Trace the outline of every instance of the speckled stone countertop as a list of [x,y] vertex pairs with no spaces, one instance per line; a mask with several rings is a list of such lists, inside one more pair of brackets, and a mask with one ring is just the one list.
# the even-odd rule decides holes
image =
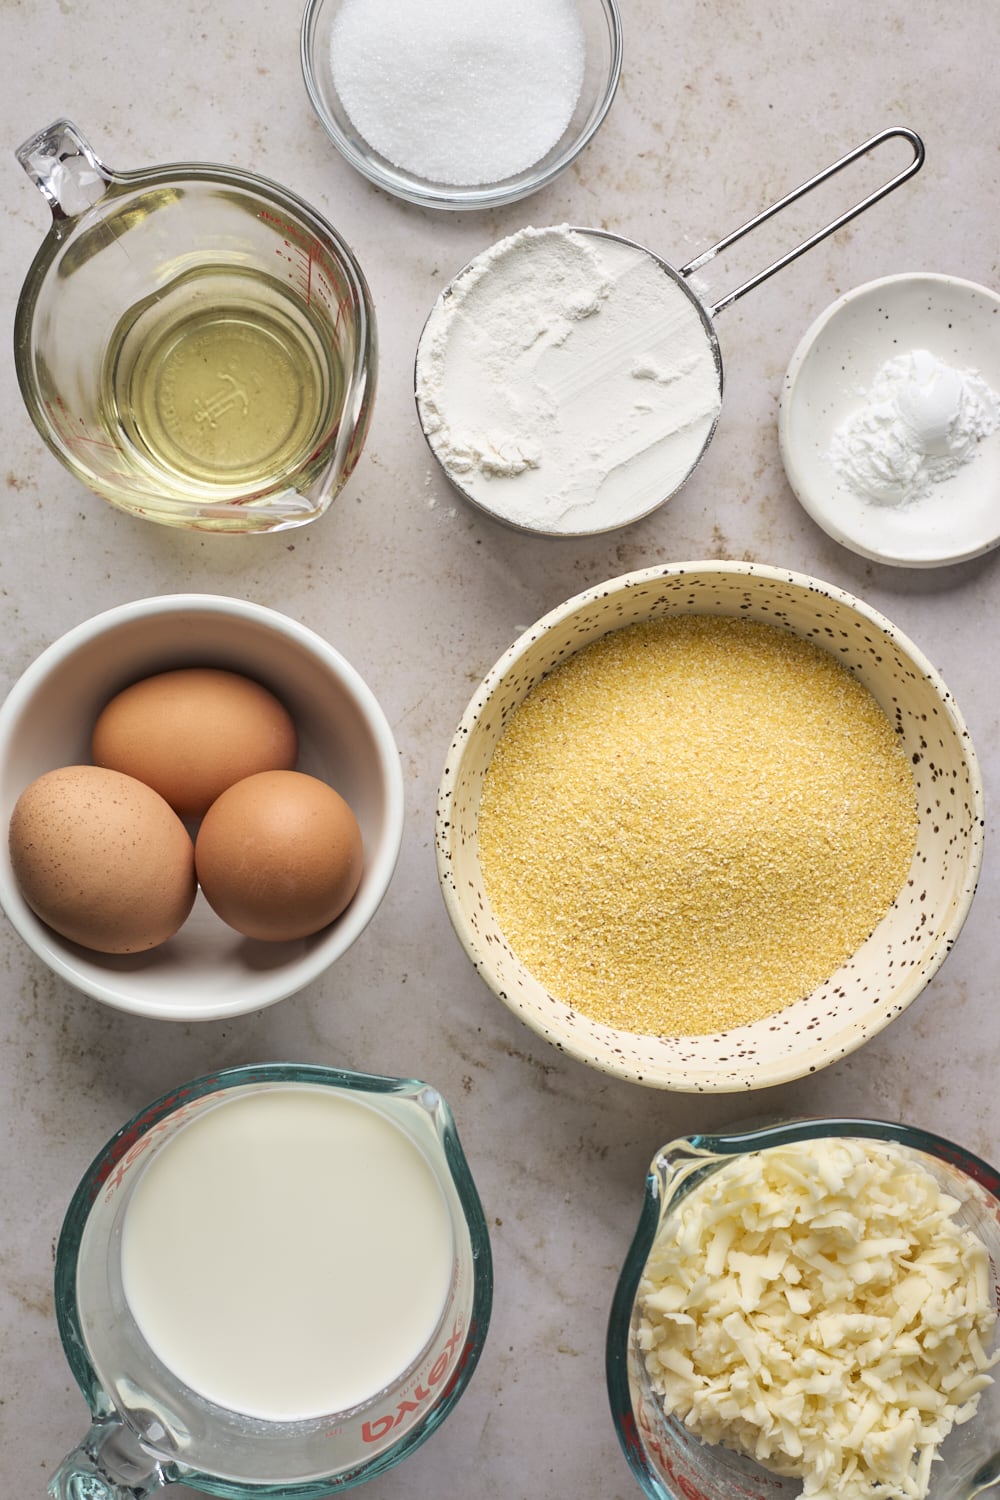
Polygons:
[[[998,895],[993,803],[1000,790],[995,642],[1000,630],[1000,552],[945,570],[907,571],[871,564],[836,545],[809,520],[786,485],[777,450],[776,413],[782,375],[803,331],[838,293],[902,269],[952,273],[1000,290],[1000,152],[995,105],[1000,47],[994,0],[887,0],[878,8],[859,0],[621,0],[626,55],[621,89],[603,129],[576,165],[543,194],[498,212],[447,216],[406,206],[371,187],[337,157],[310,111],[298,67],[299,8],[253,0],[96,7],[73,0],[5,0],[0,6],[0,138],[7,143],[0,292],[8,352],[2,365],[0,610],[4,691],[52,638],[101,609],[148,594],[188,589],[239,594],[282,610],[323,634],[362,672],[385,708],[400,745],[408,799],[402,856],[385,902],[348,957],[298,997],[226,1024],[167,1025],[116,1014],[58,981],[0,924],[3,1211],[0,1276],[4,1393],[0,1409],[0,1492],[29,1500],[83,1431],[86,1410],[59,1349],[51,1291],[53,1243],[72,1190],[93,1154],[129,1115],[170,1086],[216,1066],[254,1060],[299,1059],[430,1079],[451,1101],[492,1229],[496,1283],[493,1322],[479,1370],[453,1416],[405,1465],[367,1487],[369,1497],[624,1500],[639,1493],[614,1437],[604,1385],[603,1342],[612,1289],[636,1222],[646,1164],[673,1135],[762,1112],[871,1114],[906,1119],[1000,1160],[1000,1028],[993,1014]],[[750,559],[810,573],[859,595],[903,628],[942,673],[968,721],[983,765],[989,820],[984,878],[958,945],[921,997],[872,1042],[820,1074],[755,1097],[670,1095],[615,1082],[565,1058],[526,1030],[479,981],[451,931],[437,885],[432,846],[434,791],[453,729],[475,685],[524,626],[581,589],[639,566],[704,557]],[[10,329],[21,282],[49,221],[46,208],[11,154],[24,138],[62,114],[74,120],[107,163],[122,169],[186,159],[224,161],[275,178],[314,203],[352,244],[372,286],[382,335],[380,386],[370,440],[348,488],[324,520],[293,533],[241,540],[175,531],[126,518],[83,490],[43,447],[21,405],[10,354]],[[886,125],[910,125],[926,139],[927,165],[913,181],[718,317],[727,384],[718,432],[695,476],[668,506],[636,526],[589,540],[541,540],[502,529],[455,498],[432,465],[414,414],[412,376],[415,342],[438,289],[476,252],[525,224],[588,224],[627,234],[678,265]],[[839,180],[712,265],[712,290],[720,293],[857,196],[860,179]]]

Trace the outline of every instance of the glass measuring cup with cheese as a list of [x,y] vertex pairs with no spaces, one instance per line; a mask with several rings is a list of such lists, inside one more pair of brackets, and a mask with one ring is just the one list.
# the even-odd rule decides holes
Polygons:
[[67,1359],[92,1411],[92,1426],[49,1484],[52,1500],[140,1500],[177,1481],[234,1500],[247,1496],[308,1500],[352,1487],[397,1464],[438,1426],[464,1391],[479,1358],[489,1322],[492,1293],[491,1253],[483,1212],[446,1101],[427,1084],[302,1065],[272,1064],[234,1068],[202,1078],[159,1099],[118,1132],[86,1172],[67,1212],[58,1246],[55,1279],[57,1317]]
[[649,1170],[640,1221],[616,1290],[608,1327],[607,1380],[614,1422],[631,1471],[651,1500],[770,1500],[807,1493],[852,1500],[875,1493],[935,1500],[969,1500],[1000,1479],[1000,1383],[994,1377],[1000,1248],[1000,1173],[960,1147],[907,1125],[868,1120],[803,1120],[721,1135],[699,1135],[674,1141],[656,1154]]
[[301,525],[324,513],[357,463],[369,424],[376,374],[375,317],[365,279],[348,245],[312,208],[282,187],[242,171],[208,164],[174,164],[120,173],[107,168],[72,122],[60,119],[25,142],[15,154],[51,208],[52,224],[23,284],[15,320],[15,361],[22,397],[39,434],[68,469],[104,499],[131,513],[171,525],[230,532],[265,531]]

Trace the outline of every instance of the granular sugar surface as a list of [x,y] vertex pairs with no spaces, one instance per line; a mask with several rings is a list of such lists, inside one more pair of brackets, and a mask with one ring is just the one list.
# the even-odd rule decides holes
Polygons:
[[537,684],[510,718],[484,779],[478,823],[483,880],[497,921],[516,954],[557,999],[602,1023],[627,1032],[655,1035],[698,1035],[724,1030],[773,1014],[821,984],[871,933],[904,884],[917,837],[914,781],[900,741],[881,707],[850,671],[824,650],[773,625],[716,616],[684,616],[617,629],[578,652]]
[[468,186],[498,182],[537,163],[559,142],[573,115],[584,77],[587,45],[575,0],[368,0],[343,0],[334,17],[330,32],[332,78],[348,116],[369,145],[401,169],[441,183]]

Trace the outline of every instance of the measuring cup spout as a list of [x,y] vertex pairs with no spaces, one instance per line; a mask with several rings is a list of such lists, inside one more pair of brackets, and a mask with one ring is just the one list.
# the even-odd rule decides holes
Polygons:
[[102,198],[112,180],[112,174],[103,164],[78,129],[67,119],[59,119],[21,144],[15,153],[18,161],[49,204],[54,220],[72,220]]
[[48,1485],[51,1500],[141,1500],[161,1490],[168,1481],[161,1466],[141,1447],[134,1436],[118,1418],[112,1417],[93,1424],[80,1446],[66,1457]]

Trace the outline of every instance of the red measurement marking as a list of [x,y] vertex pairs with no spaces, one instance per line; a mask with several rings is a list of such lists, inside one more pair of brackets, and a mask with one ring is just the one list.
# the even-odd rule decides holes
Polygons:
[[308,307],[318,299],[330,310],[336,304],[338,308],[337,323],[350,306],[350,296],[339,291],[344,280],[318,241],[297,233],[288,225],[262,213],[261,217],[280,225],[284,235],[281,246],[275,248],[275,253],[289,265],[288,279],[296,284]]
[[312,292],[312,257],[309,252],[285,240],[284,249],[276,247],[276,253],[290,265],[288,279],[292,282],[303,297],[307,306],[311,306]]
[[44,404],[54,431],[67,447],[92,446],[111,452],[117,452],[115,445],[105,437],[94,435],[88,430],[83,419],[74,417],[67,410],[61,398],[57,398],[55,405],[50,402]]
[[[624,1444],[637,1469],[647,1468],[650,1460],[661,1475],[665,1476],[684,1500],[709,1500],[698,1479],[679,1467],[680,1454],[666,1448],[660,1434],[651,1421],[644,1406],[641,1402],[637,1411],[626,1415],[622,1423]],[[732,1497],[740,1496],[745,1500],[767,1500],[766,1489],[781,1489],[781,1479],[762,1476],[758,1480],[748,1476],[744,1479],[729,1471],[726,1476],[727,1493]]]
[[299,228],[282,216],[274,214],[266,210],[261,210],[257,216],[261,221],[274,226],[289,240],[294,241],[308,248],[313,238],[305,231]]
[[107,440],[89,435],[85,434],[62,434],[67,447],[94,447],[113,453],[117,452],[115,445]]
[[110,1198],[121,1184],[130,1168],[156,1139],[202,1106],[202,1095],[190,1099],[191,1089],[184,1087],[173,1092],[157,1105],[152,1106],[122,1131],[116,1143],[117,1155],[103,1162],[94,1187],[94,1197],[100,1187],[104,1186],[106,1200]]

